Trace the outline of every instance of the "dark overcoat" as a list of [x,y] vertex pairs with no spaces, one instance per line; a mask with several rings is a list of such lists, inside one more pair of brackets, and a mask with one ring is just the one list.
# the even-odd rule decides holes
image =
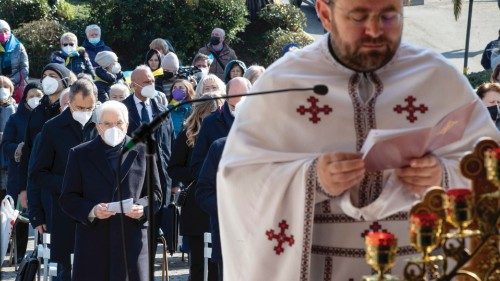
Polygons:
[[[172,146],[175,137],[172,120],[169,116],[155,132],[153,137],[156,142],[156,150],[157,152],[156,157],[160,180],[162,187],[163,197],[164,195],[163,202],[168,205],[169,201],[171,188],[171,179],[167,172],[168,163],[171,156]],[[127,133],[128,136],[132,136],[132,134],[141,124],[141,119],[134,100],[134,94],[130,94],[123,102],[127,107],[129,114],[129,125]],[[166,109],[163,105],[159,104],[155,99],[150,99],[153,113],[153,118],[165,111]]]
[[90,121],[82,128],[81,124],[73,119],[71,111],[67,109],[58,116],[50,120],[43,126],[40,137],[41,148],[35,158],[31,177],[34,184],[52,195],[51,218],[52,227],[51,240],[51,260],[61,263],[65,265],[70,265],[70,255],[73,251],[74,240],[75,222],[62,212],[58,200],[61,193],[63,176],[66,169],[68,154],[70,149],[82,143],[93,139],[97,134],[94,123]]
[[[134,219],[124,216],[124,231],[129,274],[128,280],[125,276],[120,220],[119,214],[103,220],[96,218],[89,220],[89,215],[93,207],[98,204],[119,201],[116,182],[116,175],[106,156],[105,150],[111,148],[103,142],[99,135],[93,140],[78,146],[70,150],[67,169],[63,181],[63,191],[60,198],[61,207],[71,218],[77,221],[75,239],[75,250],[73,270],[73,280],[109,281],[138,280],[148,280],[148,265],[147,222],[145,218],[148,211],[147,190],[145,183],[146,169],[145,146],[141,144],[132,149],[124,155],[120,169],[120,183],[122,199],[133,198],[135,204],[144,206],[144,216],[140,219]],[[153,179],[152,186],[154,193],[154,212],[158,211],[162,197],[158,171],[155,163],[152,170]]]

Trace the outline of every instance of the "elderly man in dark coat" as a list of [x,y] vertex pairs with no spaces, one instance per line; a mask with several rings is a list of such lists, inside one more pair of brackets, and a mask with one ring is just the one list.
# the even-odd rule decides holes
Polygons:
[[[110,280],[123,281],[148,280],[148,252],[146,215],[148,211],[148,204],[146,180],[146,155],[145,146],[139,145],[125,154],[122,163],[118,165],[118,160],[124,144],[131,139],[125,136],[129,121],[127,109],[122,103],[115,101],[107,101],[99,107],[97,117],[97,128],[99,135],[90,142],[84,143],[70,150],[67,169],[64,177],[62,194],[60,198],[61,207],[72,218],[77,221],[76,230],[73,280],[110,281]],[[117,214],[108,208],[110,202],[119,201],[116,177],[117,173],[120,178],[121,198],[126,199],[132,198],[134,203],[130,210],[124,210],[124,233],[121,232],[120,219]],[[157,167],[155,163],[152,170],[153,179],[152,186],[154,193],[154,211],[158,211],[161,204],[162,195]],[[119,235],[124,235],[128,270],[127,275],[124,266],[122,240]]]
[[71,86],[69,95],[70,103],[69,108],[56,117],[50,120],[43,126],[40,137],[41,148],[35,158],[31,176],[34,184],[40,186],[42,190],[48,191],[52,194],[51,219],[52,224],[51,235],[51,260],[58,263],[58,280],[70,280],[71,273],[70,256],[73,251],[74,241],[75,222],[61,211],[58,199],[61,193],[63,178],[67,163],[68,154],[70,149],[82,143],[92,139],[96,136],[95,124],[90,120],[97,100],[97,90],[92,81],[83,78],[78,80]]

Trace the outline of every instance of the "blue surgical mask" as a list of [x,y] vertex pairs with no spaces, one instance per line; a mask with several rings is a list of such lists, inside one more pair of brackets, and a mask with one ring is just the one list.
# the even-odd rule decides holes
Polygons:
[[90,38],[88,39],[89,43],[91,43],[93,45],[97,45],[100,41],[100,37],[96,37],[98,38]]

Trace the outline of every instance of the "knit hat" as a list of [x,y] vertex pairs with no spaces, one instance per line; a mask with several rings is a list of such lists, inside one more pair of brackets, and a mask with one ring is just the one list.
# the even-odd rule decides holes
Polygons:
[[71,71],[63,65],[62,64],[54,63],[48,63],[50,64],[46,65],[42,72],[42,73],[46,71],[47,70],[51,70],[55,72],[61,77],[64,87],[67,88],[69,85],[69,78]]
[[0,29],[6,29],[10,31],[11,29],[8,23],[5,20],[1,20],[0,18]]
[[167,71],[170,72],[177,73],[177,72],[179,68],[179,62],[178,58],[175,53],[171,52],[170,52],[164,56],[162,60],[161,65],[162,69]]
[[108,67],[119,60],[118,59],[117,55],[114,52],[110,51],[103,51],[98,53],[97,54],[95,58],[95,62],[100,66],[104,68]]

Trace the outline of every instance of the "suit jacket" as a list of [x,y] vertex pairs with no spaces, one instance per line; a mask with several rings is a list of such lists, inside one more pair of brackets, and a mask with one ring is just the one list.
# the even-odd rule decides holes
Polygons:
[[[171,179],[168,175],[167,170],[169,160],[171,156],[171,148],[175,137],[172,120],[169,116],[155,132],[153,137],[156,142],[156,157],[160,180],[162,186],[163,200],[164,204],[168,204],[169,202],[171,190]],[[141,119],[134,100],[133,97],[133,93],[123,101],[127,108],[129,113],[129,125],[127,135],[132,136],[132,134],[141,124]],[[153,113],[153,118],[167,109],[154,99],[150,99]]]
[[47,191],[52,195],[51,218],[52,225],[51,242],[51,259],[60,263],[70,265],[70,253],[73,252],[75,223],[67,215],[63,213],[58,202],[58,199],[61,193],[63,178],[67,163],[68,154],[70,149],[82,143],[93,139],[97,134],[95,128],[95,124],[90,121],[84,126],[83,131],[80,124],[73,119],[71,111],[67,109],[58,116],[50,120],[43,126],[40,137],[41,147],[35,159],[32,174],[33,183],[43,190]]
[[[99,281],[118,280],[126,280],[123,262],[123,254],[120,219],[119,214],[103,220],[96,218],[90,221],[88,217],[93,207],[100,203],[107,203],[119,200],[115,173],[106,156],[105,150],[112,148],[102,141],[98,135],[95,139],[71,149],[69,154],[68,163],[63,182],[63,190],[59,201],[63,211],[76,221],[75,248],[73,271],[74,280],[95,280]],[[123,157],[120,168],[120,186],[123,199],[133,198],[135,204],[144,206],[144,217],[138,220],[124,216],[124,233],[129,271],[129,280],[148,280],[148,262],[147,223],[145,219],[148,209],[147,188],[145,184],[146,172],[146,155],[145,146],[141,144],[126,153]],[[153,176],[152,184],[155,205],[153,207],[155,212],[159,210],[162,197],[158,171],[155,163],[151,172]]]

